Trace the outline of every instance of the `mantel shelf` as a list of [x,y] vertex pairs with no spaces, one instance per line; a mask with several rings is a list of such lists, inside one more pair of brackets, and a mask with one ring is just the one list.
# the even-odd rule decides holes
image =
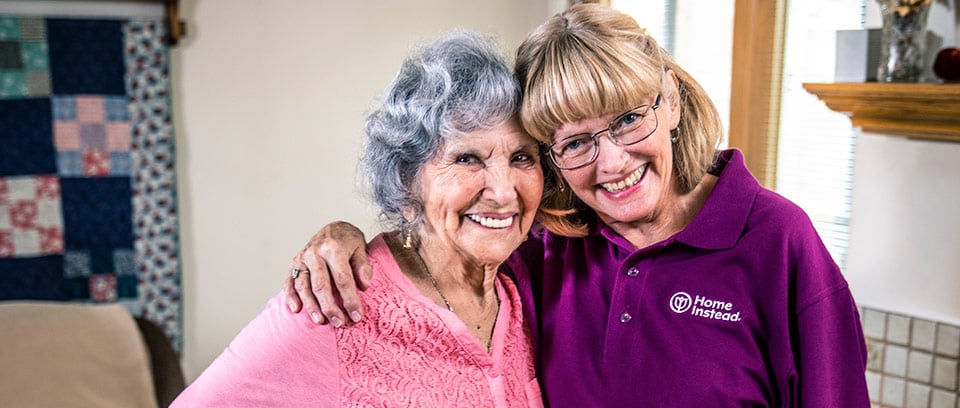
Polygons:
[[830,109],[850,116],[852,124],[867,132],[921,139],[960,142],[960,84],[896,83],[875,83],[804,83],[803,88],[823,101]]

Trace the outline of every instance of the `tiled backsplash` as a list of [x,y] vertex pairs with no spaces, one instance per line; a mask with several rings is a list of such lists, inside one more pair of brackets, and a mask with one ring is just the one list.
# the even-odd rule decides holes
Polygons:
[[960,327],[910,316],[864,307],[860,311],[868,349],[867,382],[873,407],[922,408],[960,408],[960,384],[957,379],[960,375]]

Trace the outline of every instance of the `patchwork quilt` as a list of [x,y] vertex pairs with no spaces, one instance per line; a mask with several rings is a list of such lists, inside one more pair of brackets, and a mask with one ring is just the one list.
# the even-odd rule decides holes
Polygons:
[[174,137],[170,112],[170,86],[164,24],[158,21],[70,19],[0,15],[0,300],[25,299],[87,302],[121,302],[137,316],[144,316],[162,326],[178,350],[181,345],[181,298],[174,168]]

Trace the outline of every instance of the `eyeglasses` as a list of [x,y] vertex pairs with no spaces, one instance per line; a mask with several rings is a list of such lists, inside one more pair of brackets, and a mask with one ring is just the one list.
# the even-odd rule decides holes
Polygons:
[[554,163],[561,169],[567,170],[576,169],[592,163],[597,159],[599,151],[599,136],[606,132],[614,143],[623,146],[633,145],[646,139],[654,133],[658,125],[658,121],[655,110],[659,107],[662,95],[658,94],[653,105],[641,105],[626,112],[614,118],[607,128],[593,134],[587,133],[577,134],[566,137],[550,145],[550,155]]

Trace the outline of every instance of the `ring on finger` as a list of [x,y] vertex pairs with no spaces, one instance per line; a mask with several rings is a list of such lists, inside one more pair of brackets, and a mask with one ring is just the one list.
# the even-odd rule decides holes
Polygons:
[[291,275],[293,279],[297,279],[300,274],[303,273],[307,273],[311,272],[307,269],[293,268],[291,270]]

